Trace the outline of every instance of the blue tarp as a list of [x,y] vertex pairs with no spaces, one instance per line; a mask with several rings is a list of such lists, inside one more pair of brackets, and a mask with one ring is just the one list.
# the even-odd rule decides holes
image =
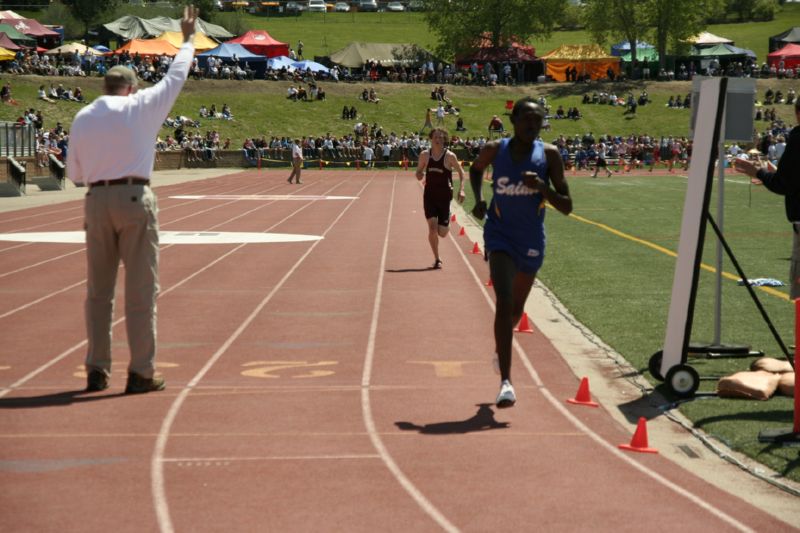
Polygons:
[[[621,56],[631,51],[631,46],[629,41],[625,41],[614,45],[611,48],[611,56]],[[652,49],[656,48],[654,46],[648,43],[641,41],[637,41],[636,46],[637,50]]]
[[284,67],[291,71],[295,70],[294,69],[294,65],[295,61],[287,56],[278,56],[269,58],[267,63],[269,67],[275,70],[279,70]]
[[331,71],[328,68],[321,64],[310,60],[305,60],[292,63],[293,67],[302,71],[309,70],[315,73],[322,72],[327,74]]

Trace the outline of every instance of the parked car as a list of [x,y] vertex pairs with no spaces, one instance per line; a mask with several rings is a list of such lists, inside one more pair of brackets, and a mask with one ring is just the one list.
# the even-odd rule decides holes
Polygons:
[[424,3],[420,0],[410,0],[407,5],[407,10],[410,11],[424,11],[425,7]]
[[297,14],[303,11],[303,6],[300,2],[294,1],[288,1],[285,6],[285,12]]
[[350,10],[350,5],[346,2],[336,2],[334,6],[334,11],[337,12],[349,12]]
[[392,1],[387,4],[386,9],[387,11],[392,12],[401,12],[405,11],[405,6],[399,1]]
[[309,0],[305,11],[312,12],[326,12],[327,8],[326,4],[324,0]]
[[358,6],[358,11],[371,12],[378,12],[378,5],[376,0],[360,0]]

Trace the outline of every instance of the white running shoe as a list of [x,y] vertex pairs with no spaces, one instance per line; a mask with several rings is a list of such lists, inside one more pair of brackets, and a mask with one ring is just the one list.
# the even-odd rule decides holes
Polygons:
[[496,406],[499,408],[506,408],[514,406],[516,399],[515,393],[512,385],[509,380],[504,380],[501,384],[501,388],[496,400]]

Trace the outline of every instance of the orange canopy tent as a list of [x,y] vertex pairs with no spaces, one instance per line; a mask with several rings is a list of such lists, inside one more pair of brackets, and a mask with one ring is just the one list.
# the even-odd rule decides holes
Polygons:
[[590,45],[563,45],[540,57],[545,61],[547,75],[558,81],[566,81],[566,68],[576,68],[579,76],[589,75],[592,79],[606,78],[608,69],[612,70],[616,77],[620,72],[620,58],[611,55],[596,44]]
[[165,40],[157,39],[133,39],[112,53],[116,55],[120,55],[127,51],[131,56],[136,54],[143,56],[163,55],[174,56],[178,53],[178,49]]
[[[195,51],[199,53],[216,48],[219,44],[208,36],[198,31],[194,35],[193,42]],[[183,36],[181,32],[166,31],[157,38],[158,39],[163,40],[178,48],[183,44]]]

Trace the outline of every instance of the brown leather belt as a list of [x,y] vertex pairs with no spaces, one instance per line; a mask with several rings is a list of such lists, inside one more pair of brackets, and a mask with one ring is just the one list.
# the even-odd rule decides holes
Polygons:
[[150,180],[145,178],[131,177],[126,177],[110,180],[103,180],[96,182],[91,183],[89,186],[90,189],[96,187],[103,186],[126,185],[149,185]]

